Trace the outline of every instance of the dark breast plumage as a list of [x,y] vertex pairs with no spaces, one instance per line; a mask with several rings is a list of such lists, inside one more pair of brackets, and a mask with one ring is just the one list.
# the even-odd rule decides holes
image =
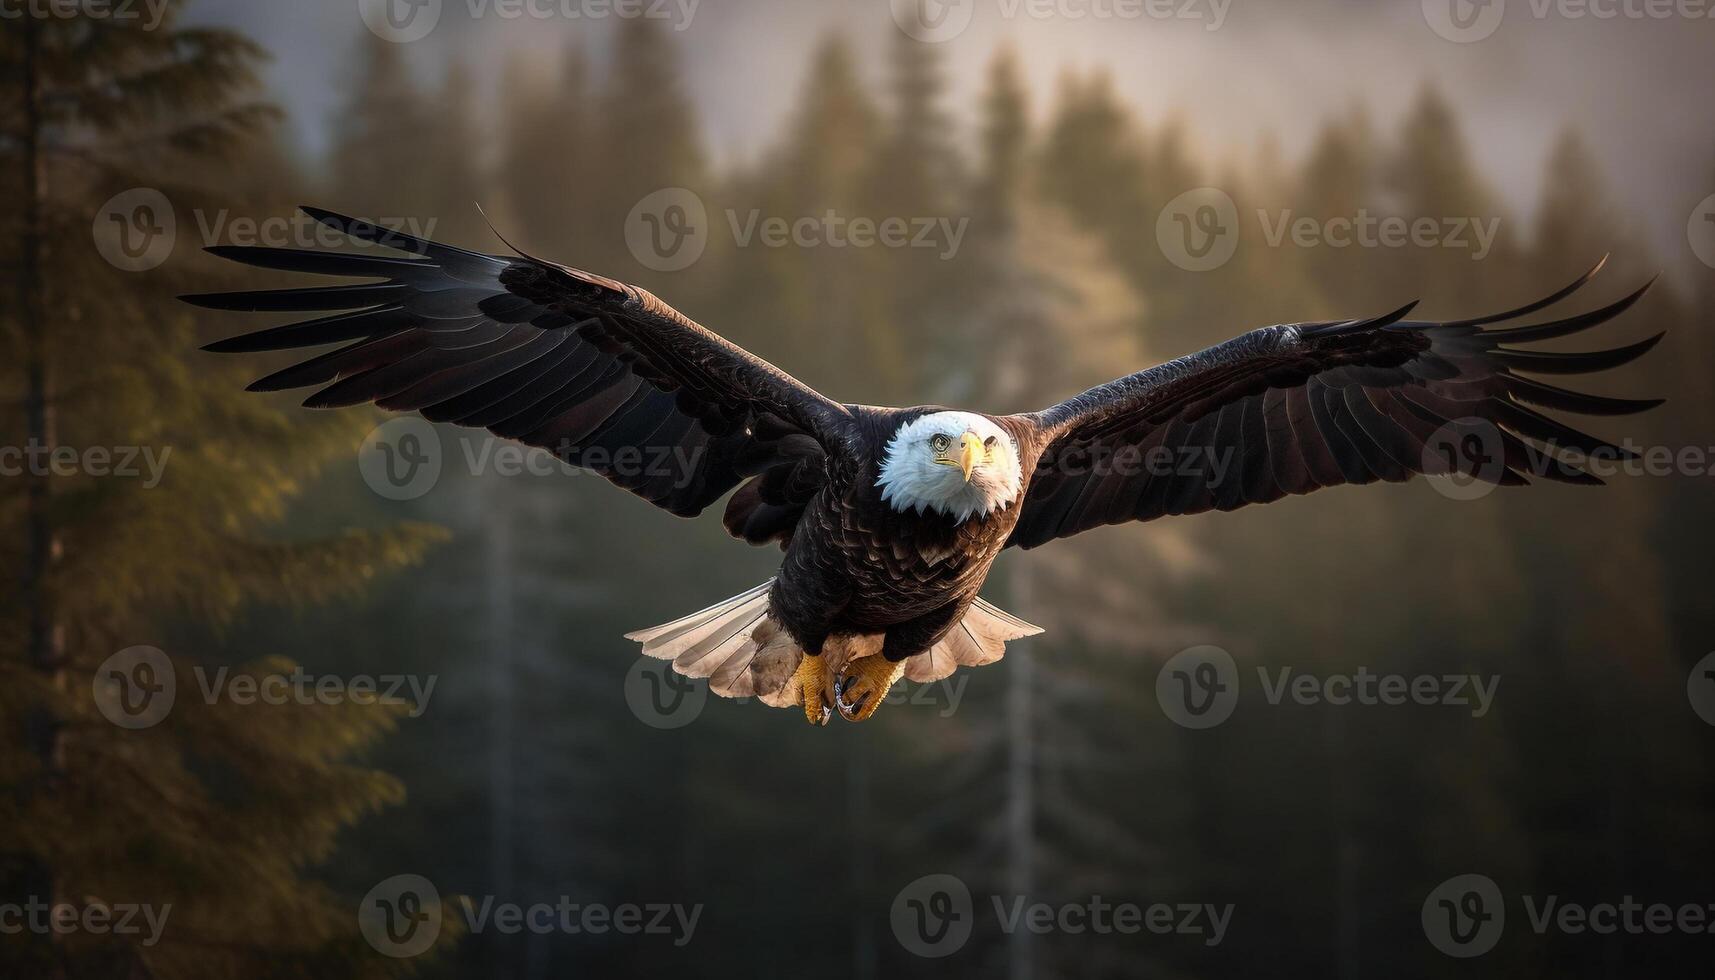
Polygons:
[[[808,504],[790,543],[783,574],[790,583],[815,589],[818,585],[840,593],[845,605],[837,626],[859,632],[876,631],[925,615],[948,604],[972,600],[1019,519],[1017,503],[983,517],[959,522],[936,512],[897,511],[881,498],[877,480],[885,443],[907,415],[888,411],[873,419],[863,453],[828,474],[828,482]],[[824,580],[814,585],[797,581],[807,574]]]

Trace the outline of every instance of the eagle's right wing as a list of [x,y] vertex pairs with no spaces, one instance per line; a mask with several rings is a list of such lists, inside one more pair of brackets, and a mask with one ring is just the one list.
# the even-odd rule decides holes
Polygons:
[[692,516],[751,476],[735,535],[758,541],[788,537],[800,503],[821,484],[825,452],[840,448],[849,418],[848,411],[790,376],[688,319],[643,289],[530,257],[502,258],[455,248],[318,209],[304,208],[312,218],[351,237],[410,254],[398,257],[281,248],[216,246],[210,252],[263,268],[376,280],[369,283],[187,296],[186,301],[211,309],[249,311],[348,311],[235,337],[208,346],[216,352],[249,352],[346,344],[259,380],[250,389],[270,391],[325,384],[305,401],[307,407],[340,407],[367,403],[490,431],[554,453],[677,515]]
[[1647,286],[1606,307],[1553,322],[1505,328],[1492,325],[1528,316],[1564,298],[1595,275],[1594,270],[1546,299],[1503,314],[1452,322],[1409,321],[1404,310],[1369,320],[1290,324],[1261,328],[1202,352],[1102,385],[1035,415],[1013,417],[1045,445],[1008,544],[1029,548],[1102,525],[1260,504],[1334,485],[1403,481],[1417,474],[1456,474],[1500,485],[1526,484],[1527,475],[1574,483],[1601,483],[1576,460],[1631,458],[1632,453],[1560,423],[1537,409],[1617,416],[1649,409],[1660,400],[1624,400],[1559,388],[1526,375],[1591,373],[1622,365],[1650,350],[1662,335],[1610,350],[1574,353],[1515,347],[1566,336],[1603,324],[1635,303]]

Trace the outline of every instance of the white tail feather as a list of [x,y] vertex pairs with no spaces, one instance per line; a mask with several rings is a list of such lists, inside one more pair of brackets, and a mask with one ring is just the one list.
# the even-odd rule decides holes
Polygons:
[[960,666],[976,667],[995,662],[1004,656],[1006,642],[1042,633],[1043,629],[1008,613],[978,597],[966,612],[960,623],[945,637],[929,650],[906,659],[904,676],[915,683],[928,683],[948,677]]
[[[750,590],[672,622],[626,634],[626,638],[642,643],[644,655],[673,661],[674,669],[685,676],[709,678],[711,690],[724,697],[755,697],[772,706],[785,707],[793,703],[786,688],[804,653],[786,631],[769,615],[768,594],[772,579]],[[942,679],[961,666],[980,666],[1001,659],[1007,641],[1041,633],[1040,629],[978,598],[950,634],[929,650],[905,660],[905,677],[920,684]]]

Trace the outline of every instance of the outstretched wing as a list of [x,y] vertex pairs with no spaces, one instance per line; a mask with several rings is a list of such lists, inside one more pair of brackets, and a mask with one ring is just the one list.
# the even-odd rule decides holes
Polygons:
[[1442,323],[1403,320],[1411,307],[1371,320],[1282,325],[1259,329],[1218,346],[1095,388],[1023,420],[1039,429],[1045,445],[1009,544],[1029,548],[1097,526],[1263,503],[1333,485],[1404,481],[1418,473],[1462,476],[1504,485],[1528,484],[1527,474],[1580,485],[1603,482],[1577,465],[1591,457],[1625,459],[1633,454],[1555,421],[1537,408],[1594,415],[1624,415],[1652,408],[1661,400],[1622,400],[1569,391],[1522,375],[1591,373],[1623,365],[1654,347],[1662,334],[1628,346],[1588,353],[1547,352],[1509,346],[1567,336],[1603,323],[1633,305],[1649,285],[1607,307],[1553,322],[1496,330],[1491,325],[1528,316],[1563,299],[1594,276],[1601,264],[1552,296],[1504,314]]
[[184,300],[211,309],[247,311],[345,311],[224,340],[206,348],[223,354],[346,344],[257,381],[250,390],[270,391],[325,384],[303,403],[308,407],[340,407],[367,403],[490,431],[552,452],[675,514],[693,516],[748,477],[756,478],[746,505],[774,507],[769,534],[748,535],[742,523],[732,531],[757,541],[790,536],[794,501],[805,498],[821,480],[825,451],[843,438],[846,410],[788,375],[688,319],[644,289],[530,257],[505,258],[466,251],[318,209],[303,208],[310,217],[353,238],[409,253],[404,257],[260,247],[215,246],[209,252],[263,268],[374,280],[368,283],[188,296]]

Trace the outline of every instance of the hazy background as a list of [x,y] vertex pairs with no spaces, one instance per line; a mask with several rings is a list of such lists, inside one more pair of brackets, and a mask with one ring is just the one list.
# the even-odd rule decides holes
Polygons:
[[[1648,416],[1573,421],[1633,447],[1711,452],[1709,303],[1715,296],[1713,20],[1579,17],[1513,0],[1492,36],[1462,44],[1436,33],[1437,3],[1253,3],[1170,5],[1195,17],[1017,16],[1000,0],[965,0],[969,28],[935,44],[914,39],[907,4],[702,0],[688,22],[544,4],[518,19],[448,0],[428,36],[397,44],[366,28],[357,3],[197,1],[159,30],[112,22],[111,46],[85,47],[78,23],[45,20],[43,177],[29,181],[24,27],[6,27],[4,138],[5,446],[31,442],[30,393],[46,391],[61,446],[170,449],[160,482],[87,472],[0,477],[6,560],[25,585],[6,601],[2,825],[12,831],[0,877],[19,899],[174,906],[158,943],[78,934],[0,934],[1,961],[20,976],[913,976],[1631,976],[1706,966],[1708,934],[1535,931],[1528,911],[1545,903],[1715,904],[1715,682],[1701,679],[1714,634],[1709,466],[1697,456],[1593,490],[1546,484],[1459,501],[1423,483],[1338,488],[1260,508],[1106,530],[1003,558],[984,595],[1048,630],[995,665],[901,692],[868,723],[809,729],[795,713],[721,700],[665,676],[622,638],[760,583],[779,557],[725,538],[716,508],[687,523],[582,474],[512,472],[483,434],[443,428],[428,440],[440,473],[395,493],[374,471],[376,412],[311,413],[241,388],[289,357],[220,358],[195,348],[263,322],[190,310],[174,295],[284,280],[201,256],[209,243],[314,244],[308,224],[247,225],[313,202],[498,251],[474,203],[520,248],[646,285],[692,316],[840,400],[1024,410],[1266,323],[1379,313],[1420,297],[1427,316],[1477,316],[1545,295],[1611,252],[1609,267],[1568,309],[1592,309],[1665,270],[1664,284],[1583,350],[1670,332],[1649,358],[1579,388],[1670,401]],[[296,666],[318,676],[434,682],[415,708],[205,700],[199,682],[221,666],[261,678]],[[1259,676],[1472,675],[1496,686],[1492,705],[1271,703]],[[700,905],[691,936],[472,928],[458,895],[487,904]],[[1015,900],[1055,907],[1186,902],[1232,909],[1223,934],[1004,929]],[[1167,658],[1201,644],[1231,652],[1241,692],[1230,720],[1202,731],[1176,725],[1156,691]],[[925,248],[769,246],[731,231],[751,219],[818,220],[828,214],[960,229]],[[1495,881],[1507,916],[1492,950],[1456,961],[1432,941],[1438,889],[1469,873]],[[170,712],[135,730],[112,723],[108,658],[142,644],[165,651],[178,692]],[[359,928],[358,908],[399,896],[399,875],[422,875],[441,895],[445,928],[421,956]],[[1181,194],[1204,186],[1234,202],[1229,260],[1195,272],[1170,220]],[[640,245],[638,206],[665,189],[708,214],[690,266]],[[953,875],[970,895],[967,938],[913,949],[913,903],[941,890],[923,876]],[[1435,223],[1430,245],[1334,247],[1320,233],[1360,213]],[[141,190],[177,225],[141,256],[114,248]],[[1270,240],[1283,216],[1312,219],[1310,244]],[[1456,222],[1495,230],[1482,247]]]
[[[1715,85],[1715,65],[1708,56],[1715,19],[1599,16],[1572,2],[1569,15],[1534,16],[1543,1],[1511,0],[1498,29],[1477,43],[1452,43],[1433,33],[1421,3],[1299,0],[1263,3],[1232,0],[1219,8],[1210,0],[1153,3],[1175,16],[1099,16],[1100,11],[1144,8],[1075,0],[1044,7],[1067,14],[1028,16],[1031,7],[991,0],[968,3],[969,27],[939,46],[951,105],[971,106],[979,96],[984,67],[997,45],[1014,44],[1032,89],[1047,96],[1062,72],[1097,66],[1113,75],[1121,102],[1150,119],[1183,118],[1194,153],[1206,161],[1243,159],[1270,138],[1291,155],[1306,153],[1326,117],[1360,105],[1387,119],[1403,113],[1424,83],[1435,83],[1459,109],[1473,160],[1511,203],[1528,216],[1544,163],[1561,128],[1578,124],[1598,161],[1615,176],[1614,198],[1659,247],[1683,255],[1683,213],[1700,200],[1715,140],[1694,95]],[[879,83],[882,55],[895,23],[888,2],[824,3],[787,0],[700,0],[688,22],[671,6],[661,21],[677,31],[687,98],[696,107],[706,149],[722,165],[754,161],[776,134],[809,70],[805,50],[828,31],[843,31],[864,58],[863,76]],[[264,75],[290,114],[287,131],[309,161],[329,148],[330,124],[352,85],[352,15],[346,4],[257,4],[240,0],[205,0],[190,7],[190,20],[239,26],[277,53]],[[434,33],[409,47],[413,69],[431,79],[454,57],[468,63],[484,104],[492,107],[501,66],[522,60],[549,61],[570,43],[604,65],[620,18],[503,17],[449,2]],[[975,140],[975,116],[958,111],[950,121],[960,140]],[[1643,9],[1598,1],[1590,11]],[[558,0],[536,8],[558,10]]]

